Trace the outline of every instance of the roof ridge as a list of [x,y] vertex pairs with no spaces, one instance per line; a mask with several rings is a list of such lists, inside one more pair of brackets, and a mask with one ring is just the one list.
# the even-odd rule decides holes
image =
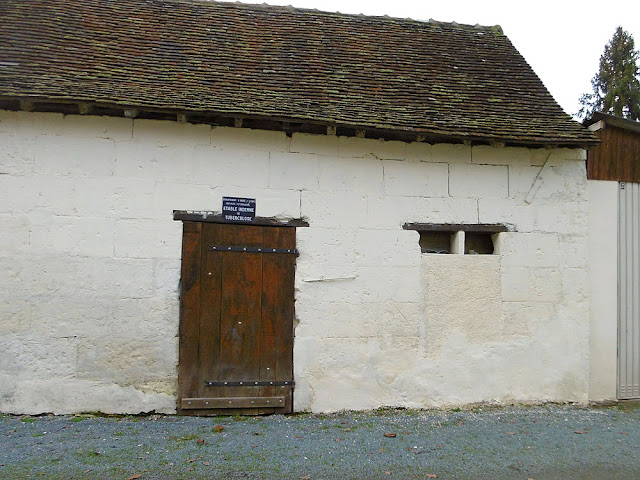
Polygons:
[[396,22],[439,25],[447,26],[492,31],[503,35],[503,28],[499,25],[487,25],[459,23],[455,21],[448,22],[430,18],[426,20],[408,17],[397,17],[386,14],[382,15],[371,15],[363,13],[358,14],[324,10],[313,8],[296,7],[292,5],[273,5],[265,2],[259,3],[254,3],[226,0],[146,0],[152,2],[176,3],[197,4],[211,4],[223,6],[226,8],[238,7],[243,9],[278,10],[288,12],[311,13],[315,15],[321,15],[347,17],[365,19],[369,20],[374,19]]

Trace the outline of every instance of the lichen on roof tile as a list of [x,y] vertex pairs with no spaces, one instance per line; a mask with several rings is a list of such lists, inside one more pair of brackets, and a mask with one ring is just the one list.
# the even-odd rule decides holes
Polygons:
[[283,7],[189,0],[3,0],[0,4],[0,59],[0,97],[71,99],[151,108],[321,122],[466,138],[471,137],[507,141],[586,145],[594,143],[594,136],[564,112],[498,26],[487,27],[324,12]]

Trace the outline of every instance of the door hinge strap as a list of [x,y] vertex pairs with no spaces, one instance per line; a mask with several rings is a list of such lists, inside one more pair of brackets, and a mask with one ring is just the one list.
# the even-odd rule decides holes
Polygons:
[[183,398],[181,401],[181,406],[183,410],[213,409],[256,408],[281,408],[285,407],[287,402],[286,397],[280,396],[274,396],[270,397],[223,397],[201,398]]
[[212,246],[208,247],[213,251],[227,251],[231,252],[254,253],[266,253],[289,254],[293,254],[297,256],[299,252],[297,249],[289,249],[279,248],[263,247],[241,246],[218,246],[220,245]]
[[247,386],[293,386],[295,381],[277,381],[272,381],[206,381],[204,386],[211,387],[224,387]]

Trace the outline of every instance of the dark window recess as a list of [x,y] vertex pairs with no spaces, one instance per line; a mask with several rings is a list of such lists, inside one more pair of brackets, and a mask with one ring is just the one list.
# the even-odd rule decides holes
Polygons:
[[[419,243],[422,253],[435,253],[439,254],[462,253],[462,245],[455,240],[455,234],[464,232],[464,254],[494,254],[494,243],[497,239],[497,233],[506,232],[510,229],[505,225],[499,224],[438,224],[416,223],[407,223],[402,227],[407,230],[417,230],[420,236]],[[458,252],[455,245],[458,245]]]
[[433,253],[446,254],[451,253],[451,232],[433,231],[419,231],[420,237],[419,243],[421,248],[421,253]]
[[467,232],[465,235],[465,254],[493,254],[494,250],[493,235],[488,233],[475,233]]

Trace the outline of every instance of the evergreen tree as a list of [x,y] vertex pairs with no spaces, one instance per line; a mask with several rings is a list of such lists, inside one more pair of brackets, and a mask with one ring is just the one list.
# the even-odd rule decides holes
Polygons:
[[584,94],[580,97],[581,109],[576,115],[581,118],[588,118],[595,112],[601,112],[633,120],[640,120],[640,70],[637,64],[640,53],[634,49],[634,41],[632,36],[620,27],[618,27],[612,38],[605,47],[604,52],[600,58],[599,71],[591,81],[593,92]]

